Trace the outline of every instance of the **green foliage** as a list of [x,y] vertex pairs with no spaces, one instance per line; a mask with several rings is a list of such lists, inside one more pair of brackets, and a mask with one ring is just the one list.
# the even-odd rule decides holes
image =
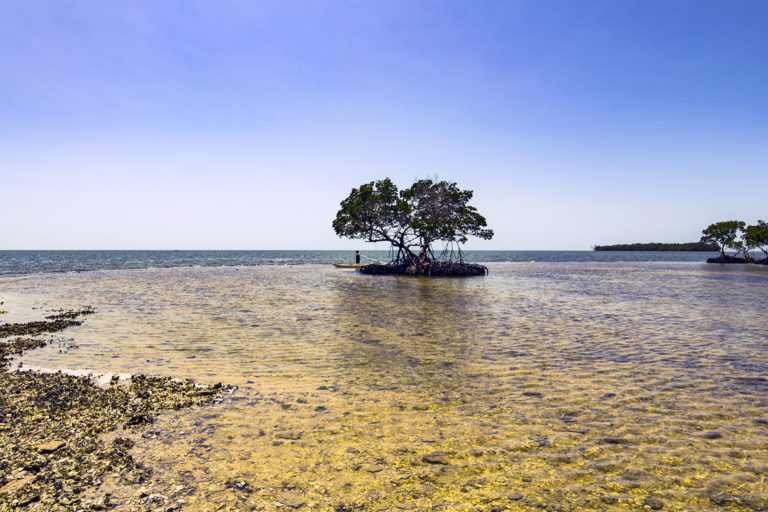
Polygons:
[[745,228],[742,237],[747,250],[758,249],[762,250],[768,258],[768,223],[762,220],[758,220],[756,225],[750,225]]
[[713,243],[695,242],[687,243],[644,243],[620,244],[600,246],[594,246],[594,251],[697,251],[706,252],[719,251],[719,246]]
[[729,221],[723,221],[712,224],[702,231],[701,242],[713,242],[718,244],[722,256],[725,256],[725,252],[726,248],[732,248],[738,252],[744,249],[743,241],[737,240],[740,232],[744,230],[746,222],[742,221],[731,220]]
[[493,231],[487,228],[486,219],[478,213],[476,208],[468,204],[474,195],[472,191],[459,189],[456,183],[426,179],[416,181],[412,186],[400,192],[389,178],[354,187],[349,196],[342,201],[333,226],[337,235],[371,242],[388,241],[397,251],[396,261],[423,260],[435,259],[430,245],[436,242],[448,244],[465,244],[470,235],[489,240],[493,237]]
[[371,242],[388,241],[393,243],[407,227],[410,216],[409,204],[399,197],[397,188],[388,177],[384,179],[362,185],[358,188],[353,188],[349,196],[341,202],[341,208],[332,224],[336,235],[356,239],[361,239]]
[[473,191],[459,189],[456,183],[443,181],[435,182],[429,179],[417,180],[410,188],[401,192],[401,197],[409,203],[412,212],[411,227],[418,236],[422,254],[427,251],[433,242],[439,241],[450,243],[465,244],[469,236],[475,236],[484,239],[492,239],[493,231],[487,228],[486,219],[467,203],[473,198]]

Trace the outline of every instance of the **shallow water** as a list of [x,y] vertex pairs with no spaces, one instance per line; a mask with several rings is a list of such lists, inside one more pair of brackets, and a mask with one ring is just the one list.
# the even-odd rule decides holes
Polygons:
[[[754,266],[726,266],[691,263],[493,263],[486,278],[430,279],[362,275],[321,265],[164,269],[27,276],[0,279],[5,321],[39,319],[47,309],[93,305],[99,312],[46,348],[25,354],[22,366],[192,377],[206,384],[221,381],[241,386],[219,406],[165,413],[131,452],[154,468],[153,489],[189,510],[276,510],[300,506],[302,510],[420,510],[438,508],[453,510],[617,510],[663,506],[664,510],[760,510],[768,504],[768,337],[764,312],[768,297],[768,269]],[[125,500],[136,496],[138,487],[114,491]]]

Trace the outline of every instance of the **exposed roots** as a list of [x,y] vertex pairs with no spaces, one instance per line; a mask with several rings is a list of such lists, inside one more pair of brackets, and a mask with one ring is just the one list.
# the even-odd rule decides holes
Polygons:
[[732,263],[745,264],[750,262],[744,258],[738,257],[726,255],[727,256],[720,256],[712,258],[707,258],[707,263]]
[[707,263],[729,263],[744,264],[749,263],[761,265],[768,265],[768,257],[761,259],[754,259],[750,257],[749,259],[743,257],[726,255],[725,256],[720,256],[716,257],[707,259]]
[[377,275],[388,274],[393,274],[417,276],[431,276],[435,277],[456,276],[471,276],[486,275],[488,271],[487,267],[478,264],[462,262],[442,261],[433,260],[427,261],[416,260],[408,262],[391,262],[386,264],[374,263],[365,266],[360,269],[361,273]]

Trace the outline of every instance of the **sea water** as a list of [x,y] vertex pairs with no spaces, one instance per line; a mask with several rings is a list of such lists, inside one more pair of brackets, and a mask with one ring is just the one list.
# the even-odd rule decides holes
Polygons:
[[[0,275],[117,269],[134,269],[203,266],[250,266],[254,265],[354,263],[354,251],[322,250],[201,250],[195,251],[177,250],[47,251],[0,251]],[[548,262],[601,261],[605,262],[628,261],[678,261],[701,262],[719,253],[662,251],[658,252],[630,251],[463,251],[462,255],[470,262],[528,262],[533,261]],[[390,261],[391,255],[388,250],[362,250],[362,263],[377,261]]]
[[[0,279],[5,321],[41,319],[48,310],[93,305],[97,312],[80,325],[58,334],[47,347],[23,355],[22,368],[82,370],[97,373],[166,375],[239,386],[218,405],[164,413],[136,442],[132,456],[154,469],[151,491],[183,502],[183,510],[506,510],[619,510],[651,508],[669,510],[761,510],[768,505],[768,345],[765,306],[768,301],[768,268],[752,265],[711,265],[693,262],[490,262],[488,277],[435,279],[363,275],[321,264],[163,268],[13,276]],[[136,498],[140,487],[106,481],[118,502]]]

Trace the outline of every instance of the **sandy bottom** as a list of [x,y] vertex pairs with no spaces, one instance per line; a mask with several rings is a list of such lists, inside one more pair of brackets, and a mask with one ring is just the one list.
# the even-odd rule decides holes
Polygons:
[[362,275],[323,266],[185,269],[69,274],[4,280],[0,294],[32,317],[41,308],[93,305],[98,312],[57,342],[23,357],[22,366],[192,377],[204,383],[228,382],[240,388],[217,406],[166,413],[134,441],[132,456],[155,469],[150,483],[140,486],[109,479],[103,486],[119,501],[118,510],[145,509],[148,494],[155,496],[155,507],[179,506],[186,510],[627,510],[762,510],[768,506],[768,344],[763,307],[768,300],[768,271],[710,265],[655,263],[490,264],[491,276],[466,279],[424,279]]

